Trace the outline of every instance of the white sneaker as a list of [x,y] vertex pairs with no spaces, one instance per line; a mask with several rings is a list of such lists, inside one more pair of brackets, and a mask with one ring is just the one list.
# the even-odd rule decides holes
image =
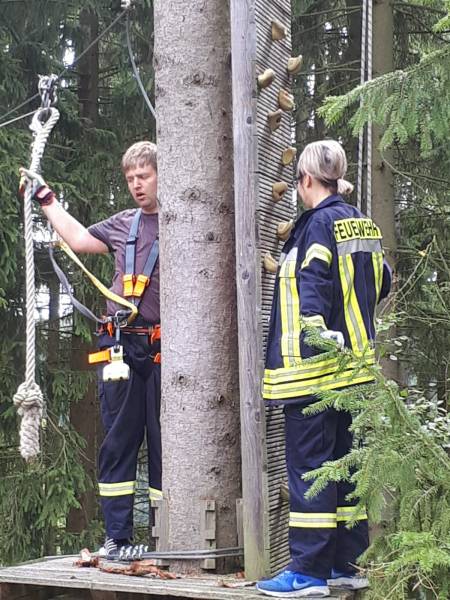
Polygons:
[[100,557],[113,557],[118,556],[122,547],[131,545],[129,540],[116,540],[112,538],[106,537],[103,546],[98,550],[97,555]]
[[356,590],[363,589],[369,587],[369,583],[368,579],[357,574],[339,572],[332,570],[331,578],[327,580],[327,585],[334,588],[350,590]]

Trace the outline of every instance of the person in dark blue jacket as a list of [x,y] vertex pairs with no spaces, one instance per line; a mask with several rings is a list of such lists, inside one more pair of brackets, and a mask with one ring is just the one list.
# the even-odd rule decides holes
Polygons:
[[[289,537],[291,561],[287,568],[274,578],[258,582],[257,589],[267,595],[294,597],[329,596],[329,585],[356,588],[368,585],[364,578],[356,576],[355,562],[368,546],[367,514],[355,513],[356,501],[350,502],[345,498],[353,489],[349,482],[331,483],[313,499],[307,501],[304,496],[311,484],[302,478],[305,473],[321,466],[325,461],[338,459],[348,453],[352,445],[351,414],[331,408],[314,415],[303,415],[303,408],[316,401],[318,392],[339,389],[372,381],[372,373],[360,365],[374,365],[375,307],[390,292],[391,270],[384,259],[381,230],[372,220],[344,201],[343,196],[352,192],[354,186],[343,179],[347,168],[345,152],[337,141],[323,140],[308,145],[301,154],[297,168],[297,189],[306,209],[297,221],[282,251],[276,279],[267,345],[262,397],[267,404],[285,405],[286,456],[290,501]],[[314,326],[322,337],[352,350],[356,359],[342,372],[337,358],[308,344],[307,332]],[[354,517],[357,524],[350,529],[345,526]]]

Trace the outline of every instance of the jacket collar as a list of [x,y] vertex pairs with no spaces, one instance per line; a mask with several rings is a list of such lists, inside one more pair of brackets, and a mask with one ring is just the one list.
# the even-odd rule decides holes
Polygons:
[[311,209],[308,210],[307,213],[313,213],[323,208],[325,208],[333,204],[340,202],[344,202],[344,201],[341,195],[331,195],[320,202],[315,208]]
[[345,202],[341,195],[331,195],[319,203],[315,208],[304,211],[299,217],[296,222],[295,227],[295,231],[302,222],[302,224],[307,220],[316,212],[322,209],[335,204]]

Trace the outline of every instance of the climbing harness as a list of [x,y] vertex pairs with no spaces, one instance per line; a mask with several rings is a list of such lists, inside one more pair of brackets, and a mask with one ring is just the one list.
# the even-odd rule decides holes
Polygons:
[[52,246],[49,247],[49,253],[53,268],[63,288],[68,295],[73,306],[84,316],[98,324],[102,327],[106,327],[115,332],[115,343],[113,347],[103,351],[103,360],[91,360],[91,353],[89,357],[89,363],[107,362],[112,364],[104,367],[102,376],[104,381],[114,381],[125,380],[129,378],[129,368],[123,360],[123,349],[120,343],[120,334],[121,328],[129,324],[138,314],[137,306],[111,291],[90,272],[66,243],[58,240],[57,244],[88,277],[102,294],[116,303],[125,307],[125,309],[119,310],[112,316],[98,317],[87,307],[75,298],[67,278],[55,260]]
[[[25,381],[19,387],[13,399],[15,405],[21,418],[20,433],[20,453],[27,462],[33,460],[40,453],[39,429],[44,409],[44,401],[42,393],[38,385],[35,381],[35,281],[33,243],[32,194],[30,181],[25,186],[24,201],[24,224],[26,267],[26,372]],[[34,139],[32,145],[30,170],[39,172],[40,164],[48,138],[59,117],[59,111],[51,105],[56,101],[56,75],[39,76],[38,88],[41,99],[41,107],[34,115],[29,128],[33,131]]]
[[150,279],[157,261],[159,252],[159,243],[158,238],[153,242],[142,273],[135,276],[135,258],[139,224],[141,219],[142,209],[138,209],[134,216],[126,244],[125,259],[125,273],[123,276],[123,293],[126,298],[131,297],[133,304],[137,307],[141,300],[144,292],[150,283]]
[[[122,304],[126,303],[133,308],[133,315],[137,314],[139,305],[146,289],[150,284],[151,279],[159,254],[159,241],[155,238],[148,255],[142,273],[135,275],[136,246],[138,238],[139,226],[143,210],[137,209],[133,218],[126,243],[125,256],[125,272],[123,276],[123,296],[129,300],[119,297]],[[103,362],[111,362],[103,368],[103,380],[110,381],[124,379],[123,373],[127,370],[122,367],[123,357],[123,351],[120,345],[120,333],[148,336],[150,345],[160,339],[160,326],[156,325],[150,328],[127,326],[133,320],[129,318],[121,323],[100,321],[99,333],[107,332],[111,337],[115,336],[115,345],[111,348],[89,354],[88,360],[90,364],[97,364]],[[159,363],[161,358],[159,352],[152,357],[154,362]]]
[[137,306],[107,288],[94,274],[90,272],[73,251],[64,241],[59,240],[54,244],[62,249],[65,253],[86,275],[100,292],[110,300],[124,307],[124,309],[117,311],[115,317],[97,317],[92,311],[79,301],[74,296],[67,278],[55,260],[52,246],[49,247],[50,258],[56,274],[65,291],[68,295],[73,306],[84,316],[100,325],[112,321],[119,327],[125,326],[133,321],[136,317],[138,313]]
[[[372,209],[372,124],[370,120],[364,129],[362,129],[359,135],[358,150],[357,195],[357,207],[371,217]],[[372,64],[373,26],[373,0],[363,0],[362,11],[361,61],[360,81],[361,85],[372,79],[372,74],[373,68]],[[366,202],[364,207],[363,200],[364,181],[366,189]]]

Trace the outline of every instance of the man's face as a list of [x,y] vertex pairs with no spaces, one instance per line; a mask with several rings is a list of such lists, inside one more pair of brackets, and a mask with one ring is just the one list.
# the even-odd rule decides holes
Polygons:
[[157,173],[151,165],[135,166],[129,169],[125,172],[125,176],[130,193],[138,206],[146,213],[152,214],[158,212],[157,197]]

